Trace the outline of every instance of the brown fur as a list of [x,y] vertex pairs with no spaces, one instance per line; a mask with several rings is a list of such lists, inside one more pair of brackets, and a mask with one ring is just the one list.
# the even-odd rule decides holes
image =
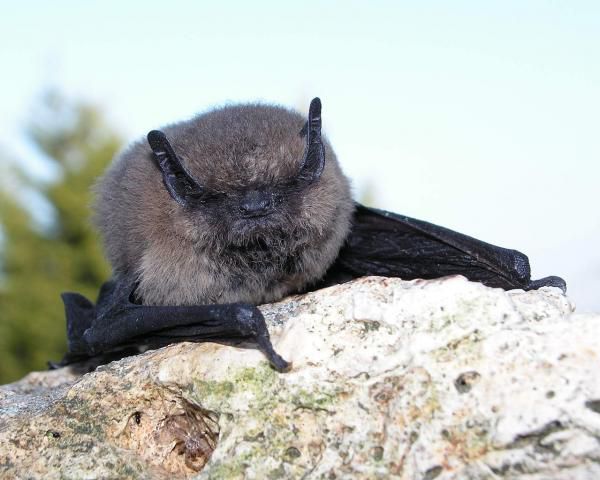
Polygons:
[[[246,302],[256,304],[278,300],[319,280],[334,260],[348,232],[353,208],[348,181],[341,171],[334,153],[325,138],[326,158],[323,174],[315,183],[301,190],[286,187],[286,183],[297,176],[305,149],[305,139],[298,134],[305,121],[301,115],[281,107],[254,104],[223,107],[162,129],[180,159],[195,180],[205,188],[222,194],[224,201],[190,210],[183,208],[168,193],[150,148],[145,139],[135,142],[118,156],[97,185],[96,222],[103,237],[106,253],[117,275],[134,275],[139,283],[137,294],[146,305],[196,305],[214,303]],[[236,215],[237,198],[248,188],[268,188],[278,192],[280,200],[273,214],[254,223],[241,221]]]

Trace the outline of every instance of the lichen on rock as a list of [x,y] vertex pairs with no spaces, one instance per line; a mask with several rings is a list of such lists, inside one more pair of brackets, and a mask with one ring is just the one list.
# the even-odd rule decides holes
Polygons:
[[597,345],[600,338],[600,316],[575,314],[573,305],[558,289],[546,288],[532,292],[495,290],[456,276],[429,282],[369,277],[262,307],[275,347],[294,366],[288,374],[277,374],[256,349],[210,344],[180,344],[114,362],[78,379],[68,370],[32,374],[19,382],[0,388],[0,476],[8,478],[283,478],[344,478],[455,479],[510,478],[547,479],[600,478],[600,358]]

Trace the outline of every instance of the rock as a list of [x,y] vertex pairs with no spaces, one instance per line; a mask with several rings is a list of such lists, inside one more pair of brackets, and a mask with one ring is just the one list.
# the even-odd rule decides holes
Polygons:
[[267,479],[307,478],[492,479],[600,479],[600,315],[573,314],[574,306],[558,289],[548,288],[530,292],[491,289],[456,276],[428,282],[370,277],[262,307],[277,350],[294,365],[291,373],[275,373],[258,351],[214,344],[180,344],[111,363],[79,378],[67,369],[31,374],[19,382],[0,388],[0,477],[5,478],[187,478],[195,475],[200,479],[246,478]]

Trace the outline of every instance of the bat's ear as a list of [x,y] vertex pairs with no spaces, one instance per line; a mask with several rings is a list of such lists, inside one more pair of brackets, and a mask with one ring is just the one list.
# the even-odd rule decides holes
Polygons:
[[322,173],[325,163],[325,150],[322,142],[321,133],[321,100],[317,97],[312,100],[309,109],[308,121],[302,130],[301,135],[306,129],[306,138],[307,144],[303,160],[299,174],[299,180],[306,183],[311,183],[319,179]]
[[309,124],[307,120],[303,126],[299,133],[300,137],[304,138],[305,137],[307,136],[308,132],[308,126]]
[[154,154],[162,174],[164,183],[171,196],[181,205],[185,207],[189,207],[203,196],[204,190],[193,178],[187,171],[175,153],[166,136],[162,131],[152,130],[147,135],[148,142]]

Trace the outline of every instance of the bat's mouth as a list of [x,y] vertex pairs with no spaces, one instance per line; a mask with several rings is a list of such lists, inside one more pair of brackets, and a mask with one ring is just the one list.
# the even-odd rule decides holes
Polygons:
[[239,218],[233,222],[230,233],[234,244],[242,245],[259,241],[268,245],[273,242],[279,242],[284,233],[281,223],[271,214],[265,214],[267,215]]

